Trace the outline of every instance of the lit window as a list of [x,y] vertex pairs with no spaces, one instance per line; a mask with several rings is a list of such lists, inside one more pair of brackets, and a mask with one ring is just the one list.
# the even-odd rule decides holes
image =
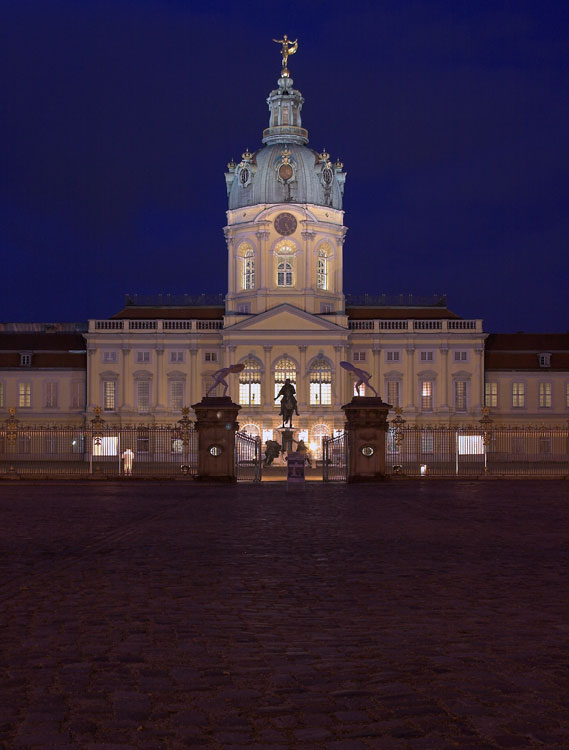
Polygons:
[[386,361],[389,362],[399,362],[400,360],[400,352],[398,351],[387,351],[386,354]]
[[525,407],[525,384],[522,382],[513,382],[512,385],[512,408],[521,408]]
[[261,406],[261,367],[259,362],[255,358],[250,358],[244,361],[245,369],[239,374],[239,403],[242,405]]
[[150,388],[151,384],[149,380],[138,380],[136,383],[136,403],[138,412],[145,414],[150,411]]
[[19,383],[18,397],[18,406],[21,408],[31,408],[31,383]]
[[282,244],[277,250],[276,256],[277,258],[277,285],[280,287],[293,287],[293,248],[288,244]]
[[540,353],[539,355],[538,353],[538,358],[539,366],[542,368],[549,368],[551,365],[551,354],[549,353]]
[[57,401],[58,391],[56,382],[50,382],[45,384],[45,408],[57,408]]
[[467,385],[466,381],[455,381],[455,411],[466,411],[467,405]]
[[261,431],[257,424],[250,423],[243,426],[240,431],[252,437],[261,437]]
[[317,288],[321,290],[327,290],[327,262],[328,264],[327,252],[325,248],[321,247],[318,254],[317,263]]
[[103,405],[105,411],[111,411],[115,410],[116,406],[116,381],[112,380],[108,380],[103,382]]
[[366,352],[364,351],[357,351],[353,352],[353,361],[357,361],[364,362],[366,361]]
[[354,381],[353,390],[353,395],[356,396],[365,396],[365,383],[360,384],[360,390],[359,395],[356,388],[356,383],[359,381]]
[[241,251],[242,263],[242,288],[246,290],[255,289],[255,265],[254,252],[251,247],[246,245]]
[[140,363],[149,363],[150,361],[150,351],[140,351],[138,352],[137,353],[137,362]]
[[313,362],[309,373],[310,387],[310,405],[331,405],[331,368],[328,362],[324,358],[319,358]]
[[498,383],[487,382],[485,385],[485,406],[490,407],[497,407],[498,389]]
[[182,351],[174,351],[170,352],[170,362],[173,363],[183,363],[184,361],[184,352]]
[[217,362],[217,352],[205,352],[204,358],[206,362]]
[[466,351],[455,351],[453,355],[453,358],[455,362],[463,362],[468,360],[468,352]]
[[[296,366],[293,361],[287,358],[283,358],[278,361],[275,367],[275,399],[284,384],[286,379],[289,379],[292,385],[296,388]],[[275,401],[275,405],[280,407],[280,399]]]
[[423,362],[432,362],[434,357],[434,355],[433,351],[421,351],[420,354],[420,361]]
[[433,387],[432,381],[421,381],[421,407],[423,411],[431,411],[433,407]]
[[387,386],[387,399],[388,403],[395,407],[400,406],[400,381],[388,381]]
[[552,388],[551,383],[539,383],[539,408],[551,408],[552,402]]
[[185,382],[182,380],[171,380],[169,384],[170,392],[170,408],[173,410],[182,410],[184,403],[184,394]]
[[30,366],[31,364],[31,354],[21,354],[20,357],[20,365],[23,366]]
[[315,460],[322,460],[322,447],[323,437],[328,437],[332,434],[330,428],[324,424],[317,424],[311,429],[310,436],[310,441],[309,445],[312,455]]

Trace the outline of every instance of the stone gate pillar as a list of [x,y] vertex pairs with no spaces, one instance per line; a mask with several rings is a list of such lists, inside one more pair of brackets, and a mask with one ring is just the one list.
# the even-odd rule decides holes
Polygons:
[[237,417],[240,406],[232,402],[229,396],[222,397],[204,397],[201,401],[192,406],[196,415],[196,428],[198,432],[198,471],[195,479],[199,481],[230,482],[236,482],[235,461],[235,433],[238,428]]
[[345,427],[349,451],[347,482],[374,482],[386,479],[385,466],[386,433],[388,428],[387,417],[391,405],[384,403],[380,397],[362,397],[354,396],[350,402],[342,407],[346,416],[346,423]]

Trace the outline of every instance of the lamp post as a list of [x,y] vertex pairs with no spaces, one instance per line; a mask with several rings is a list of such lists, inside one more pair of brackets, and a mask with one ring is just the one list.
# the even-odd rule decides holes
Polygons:
[[492,430],[493,420],[489,417],[490,411],[489,407],[485,406],[482,410],[483,416],[479,421],[482,432],[482,439],[484,450],[484,473],[486,474],[488,470],[487,460],[488,448],[492,438]]

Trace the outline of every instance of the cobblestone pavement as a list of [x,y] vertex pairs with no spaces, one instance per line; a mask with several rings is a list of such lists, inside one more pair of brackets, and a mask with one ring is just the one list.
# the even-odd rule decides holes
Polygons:
[[569,482],[463,482],[427,481],[365,486],[311,484],[303,490],[288,491],[283,484],[226,486],[137,483],[0,484],[0,608],[0,746],[7,748],[99,750],[210,748],[326,748],[330,750],[445,750],[449,748],[569,748]]

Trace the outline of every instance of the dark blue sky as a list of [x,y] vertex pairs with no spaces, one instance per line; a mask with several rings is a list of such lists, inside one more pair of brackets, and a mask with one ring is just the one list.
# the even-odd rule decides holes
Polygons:
[[303,123],[309,130],[311,146],[342,158],[346,171],[345,291],[426,294],[447,292],[449,307],[465,317],[483,317],[488,331],[560,331],[569,330],[569,7],[568,2],[455,0],[351,2],[193,2],[189,0],[4,0],[1,6],[1,64],[4,77],[0,134],[3,150],[1,196],[2,293],[0,320],[83,320],[111,315],[122,306],[125,292],[226,292],[226,250],[222,232],[226,207],[224,173],[228,159],[258,147],[269,117],[265,101],[279,74],[280,58],[272,37],[299,37],[300,48],[289,65],[296,85],[304,95]]

